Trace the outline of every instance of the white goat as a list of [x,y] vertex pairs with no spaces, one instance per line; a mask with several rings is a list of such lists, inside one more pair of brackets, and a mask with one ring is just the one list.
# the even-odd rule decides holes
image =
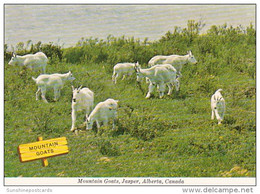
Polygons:
[[72,100],[72,111],[71,115],[72,119],[72,124],[71,131],[73,132],[75,129],[76,116],[77,112],[84,111],[87,119],[89,114],[93,108],[94,104],[94,93],[89,89],[85,87],[83,89],[81,85],[79,88],[75,88],[72,86],[73,95]]
[[179,89],[179,82],[176,78],[176,70],[172,65],[168,64],[164,64],[162,65],[156,65],[150,68],[146,69],[141,69],[140,67],[136,67],[137,81],[140,81],[140,78],[146,77],[149,78],[150,82],[149,86],[149,90],[146,96],[146,98],[150,98],[151,94],[153,91],[156,85],[159,90],[159,97],[162,98],[164,94],[165,89],[165,85],[167,85],[169,89],[168,94],[168,95],[172,95],[173,85],[174,84],[177,92]]
[[119,63],[114,66],[113,71],[112,80],[116,85],[117,81],[117,78],[121,76],[121,75],[123,76],[122,80],[124,80],[126,75],[132,75],[135,71],[134,67],[136,66],[140,66],[139,65],[138,61],[137,63]]
[[225,108],[225,101],[223,97],[220,92],[223,90],[221,89],[219,89],[212,95],[211,100],[211,105],[212,113],[211,117],[212,121],[214,119],[214,115],[215,115],[217,120],[218,120],[218,124],[222,124],[220,123],[222,122],[224,118]]
[[187,55],[182,56],[180,55],[170,55],[168,56],[158,55],[151,58],[148,63],[149,66],[153,66],[157,64],[170,64],[177,70],[177,74],[180,76],[182,76],[181,72],[182,66],[188,63],[189,62],[196,65],[197,61],[191,51],[188,51]]
[[72,80],[71,81],[75,79],[72,75],[73,74],[69,71],[68,73],[62,74],[57,74],[59,73],[53,74],[44,74],[40,75],[36,78],[32,77],[32,78],[36,83],[38,87],[38,89],[36,93],[36,100],[38,100],[40,92],[41,92],[41,96],[44,101],[44,102],[48,103],[45,96],[46,94],[47,89],[54,89],[54,100],[57,101],[60,96],[60,91],[63,87],[65,81],[70,80]]
[[110,99],[110,98],[106,100],[97,104],[93,111],[92,111],[87,119],[87,124],[86,129],[92,129],[93,123],[95,120],[98,130],[100,127],[100,123],[102,122],[105,127],[108,123],[109,119],[113,119],[113,130],[115,127],[115,121],[117,116],[118,100]]
[[33,70],[41,69],[42,71],[42,73],[44,73],[46,72],[46,68],[48,60],[47,56],[42,52],[38,52],[34,54],[29,54],[22,56],[16,55],[18,54],[13,53],[13,55],[11,59],[8,64],[11,65],[15,65],[24,66]]

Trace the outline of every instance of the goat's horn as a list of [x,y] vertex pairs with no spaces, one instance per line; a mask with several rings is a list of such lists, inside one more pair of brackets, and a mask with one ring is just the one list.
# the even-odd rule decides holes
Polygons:
[[82,87],[82,86],[81,84],[80,87],[78,89],[79,91]]

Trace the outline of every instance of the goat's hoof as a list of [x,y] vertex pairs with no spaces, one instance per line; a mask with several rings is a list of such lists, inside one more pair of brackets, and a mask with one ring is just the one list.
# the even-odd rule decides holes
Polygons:
[[145,98],[148,99],[151,97],[150,93],[149,95],[148,93]]

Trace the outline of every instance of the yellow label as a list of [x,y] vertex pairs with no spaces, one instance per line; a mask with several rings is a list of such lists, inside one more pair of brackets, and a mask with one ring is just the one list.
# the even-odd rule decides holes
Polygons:
[[67,141],[65,137],[60,137],[62,138],[58,138],[40,141],[35,142],[26,144],[23,144],[19,145],[18,149],[20,156],[21,163],[22,162],[24,162],[39,159],[46,158],[59,155],[68,153],[69,151],[67,144]]

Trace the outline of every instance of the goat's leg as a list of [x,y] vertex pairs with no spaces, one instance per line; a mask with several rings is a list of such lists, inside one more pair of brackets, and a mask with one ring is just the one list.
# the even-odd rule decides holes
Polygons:
[[36,100],[39,100],[39,95],[41,90],[42,89],[38,88],[36,94]]
[[76,113],[74,109],[72,109],[71,117],[72,119],[72,126],[70,131],[72,131],[73,132],[75,128],[76,117]]
[[84,123],[84,125],[88,126],[87,125],[87,122],[88,116],[90,112],[90,107],[88,107],[85,112],[85,116],[86,120]]
[[113,118],[113,124],[112,122],[113,126],[112,124],[112,129],[115,129],[116,124],[117,120],[117,118]]
[[180,83],[179,78],[178,78],[174,80],[175,90],[178,92],[180,89]]
[[61,94],[61,88],[59,88],[58,91],[58,100],[60,98]]
[[165,83],[160,83],[159,86],[159,98],[162,98],[164,95],[165,87]]
[[100,128],[100,124],[99,124],[98,120],[96,120],[96,124],[98,129]]
[[108,125],[108,119],[104,119],[106,120],[103,120],[103,125],[106,126]]
[[117,83],[117,79],[119,75],[117,72],[114,78],[114,83],[116,84]]
[[146,99],[150,98],[151,94],[153,91],[155,87],[155,84],[154,84],[151,82],[150,81],[149,88],[148,92],[145,98],[148,98]]
[[222,119],[221,118],[218,112],[217,108],[214,109],[214,110],[216,118],[217,118],[218,122],[218,124],[221,124]]
[[46,65],[43,65],[42,69],[42,73],[45,74],[46,72]]
[[212,110],[211,113],[211,120],[214,120],[214,110]]
[[42,88],[41,89],[41,96],[44,102],[47,103],[49,102],[47,101],[45,95],[46,97],[46,88],[44,87]]
[[58,100],[59,90],[58,88],[54,87],[54,101],[57,101]]
[[122,78],[122,80],[124,80],[126,76],[125,73]]
[[168,91],[167,95],[171,95],[173,90],[173,86],[172,83],[168,83],[167,85],[169,90]]
[[115,77],[116,73],[117,72],[113,71],[112,78],[113,83],[115,81]]

